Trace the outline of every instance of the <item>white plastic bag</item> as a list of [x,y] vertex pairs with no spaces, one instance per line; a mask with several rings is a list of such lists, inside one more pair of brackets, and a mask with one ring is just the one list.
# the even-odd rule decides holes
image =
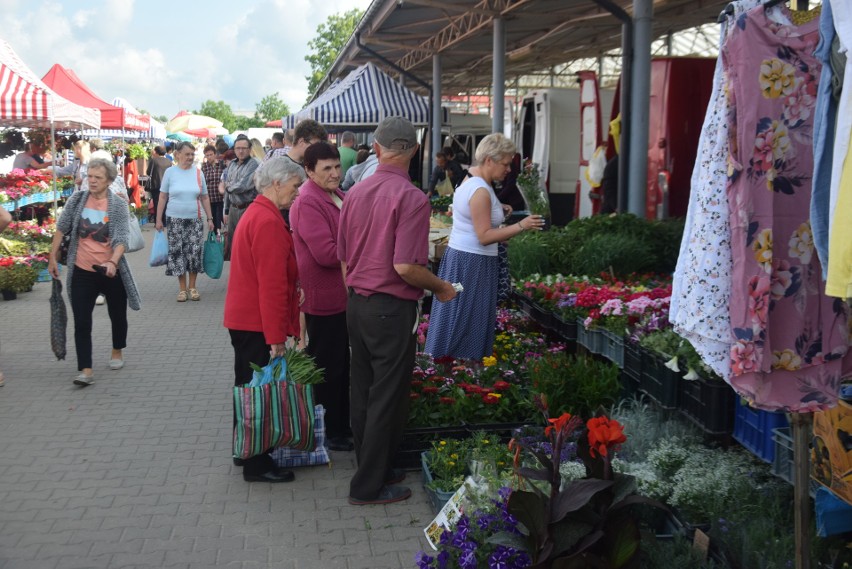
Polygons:
[[607,163],[606,154],[606,147],[600,145],[595,151],[592,157],[589,161],[586,177],[591,185],[596,188],[601,186],[605,168]]

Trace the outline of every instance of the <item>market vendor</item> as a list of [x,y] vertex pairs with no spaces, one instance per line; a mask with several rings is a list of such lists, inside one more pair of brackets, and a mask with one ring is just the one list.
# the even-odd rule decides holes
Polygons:
[[16,155],[13,165],[13,169],[30,170],[40,170],[48,167],[52,165],[53,161],[46,161],[43,156],[46,150],[42,141],[33,141],[28,144],[28,149],[23,152]]

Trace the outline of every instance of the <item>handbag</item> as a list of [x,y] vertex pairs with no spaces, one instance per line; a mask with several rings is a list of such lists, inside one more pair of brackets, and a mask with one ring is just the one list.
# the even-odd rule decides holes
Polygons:
[[62,239],[59,246],[57,256],[57,264],[67,265],[67,260],[71,241],[71,237],[70,233],[63,235]]
[[62,296],[62,285],[60,279],[53,279],[52,284],[52,293],[49,300],[50,308],[50,323],[51,345],[52,350],[58,360],[64,360],[66,355],[66,342],[67,312],[65,303]]
[[129,234],[126,252],[134,252],[143,249],[145,245],[144,239],[139,221],[135,215],[129,215],[128,222],[128,230]]
[[203,268],[205,273],[212,279],[217,279],[221,277],[224,263],[224,250],[221,238],[217,237],[214,232],[209,232],[204,246],[203,255]]
[[262,454],[279,447],[287,447],[299,450],[312,451],[316,446],[314,427],[316,415],[312,385],[295,383],[287,377],[286,362],[282,356],[271,359],[268,365],[262,369],[262,375],[267,381],[257,386],[257,374],[252,383],[234,388],[235,423],[233,441],[233,457],[245,459]]
[[277,448],[270,454],[278,468],[288,468],[328,464],[330,460],[325,437],[325,408],[321,405],[316,405],[315,410],[314,435],[316,443],[316,448],[312,451],[302,451],[289,448]]

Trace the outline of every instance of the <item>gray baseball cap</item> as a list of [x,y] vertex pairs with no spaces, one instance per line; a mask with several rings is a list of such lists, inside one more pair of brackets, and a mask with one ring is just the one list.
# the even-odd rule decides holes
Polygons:
[[374,139],[383,147],[393,150],[407,150],[412,148],[417,145],[416,132],[411,122],[403,117],[387,117],[378,126],[374,134]]

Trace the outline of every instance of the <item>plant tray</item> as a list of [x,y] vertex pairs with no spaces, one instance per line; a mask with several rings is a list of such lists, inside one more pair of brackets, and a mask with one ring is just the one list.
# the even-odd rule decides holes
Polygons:
[[585,347],[590,352],[596,354],[603,354],[605,339],[601,330],[595,329],[587,329],[583,323],[583,319],[578,318],[576,322],[577,330],[577,343]]
[[737,399],[733,390],[728,384],[722,381],[700,378],[694,381],[682,380],[678,383],[681,389],[680,398],[680,412],[697,425],[706,433],[712,435],[722,435],[731,434],[733,430],[734,413]]
[[599,331],[601,344],[601,354],[621,368],[624,368],[625,348],[624,335],[620,335],[608,330],[604,329]]
[[455,493],[455,491],[437,491],[427,487],[434,479],[428,466],[427,457],[427,452],[423,451],[420,456],[422,473],[423,485],[429,499],[434,514],[439,513],[443,507]]
[[790,426],[784,413],[764,411],[750,408],[744,400],[740,399],[735,406],[733,438],[744,447],[766,462],[772,463],[775,455],[775,446],[772,429]]
[[680,393],[679,384],[681,380],[680,375],[664,366],[664,361],[655,355],[647,352],[643,352],[642,377],[640,384],[640,391],[648,395],[662,408],[668,410],[673,410],[678,407]]
[[624,344],[624,364],[622,369],[625,374],[637,383],[641,380],[643,365],[642,367],[643,358],[642,354],[644,350],[637,344],[627,341]]
[[553,314],[554,330],[565,342],[576,342],[578,333],[578,323],[574,320],[569,321],[557,314]]
[[417,469],[421,463],[421,453],[430,449],[433,441],[445,438],[462,439],[467,437],[468,433],[463,425],[446,427],[421,427],[404,429],[401,443],[393,459],[393,467],[407,469]]
[[772,429],[774,445],[774,455],[771,467],[771,473],[793,485],[794,477],[794,460],[793,439],[790,427],[777,428]]
[[536,322],[543,327],[550,330],[555,329],[555,315],[548,309],[543,307],[535,302],[531,302],[530,311],[530,317]]
[[464,428],[469,436],[476,432],[481,431],[488,433],[492,433],[496,436],[499,436],[501,440],[508,442],[514,436],[514,432],[518,429],[529,426],[541,426],[533,421],[525,422],[489,423],[465,423]]

